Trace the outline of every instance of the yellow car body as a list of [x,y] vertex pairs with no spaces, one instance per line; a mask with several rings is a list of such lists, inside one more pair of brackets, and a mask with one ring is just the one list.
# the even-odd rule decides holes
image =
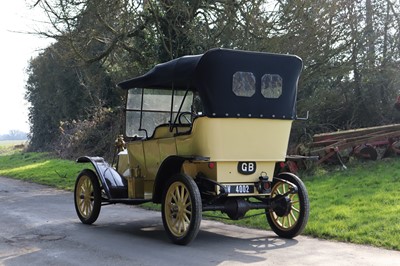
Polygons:
[[126,119],[126,136],[119,136],[116,142],[118,150],[116,165],[110,165],[101,157],[80,157],[77,162],[91,162],[95,170],[86,169],[78,176],[75,188],[75,206],[78,216],[83,223],[90,224],[96,221],[102,205],[119,203],[136,205],[148,202],[161,203],[163,223],[168,236],[174,243],[184,245],[189,243],[197,236],[203,211],[220,211],[232,219],[244,219],[248,210],[261,210],[272,230],[282,237],[291,238],[301,233],[306,225],[309,213],[308,193],[300,178],[291,173],[275,173],[276,164],[285,160],[292,123],[296,118],[296,108],[297,84],[302,67],[302,60],[296,56],[224,49],[213,49],[201,55],[185,56],[157,65],[146,74],[118,83],[120,88],[127,90]]

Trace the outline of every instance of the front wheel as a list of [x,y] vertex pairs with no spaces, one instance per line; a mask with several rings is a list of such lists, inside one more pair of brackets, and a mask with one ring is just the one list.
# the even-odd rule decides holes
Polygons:
[[307,223],[310,209],[308,195],[306,188],[302,181],[295,175],[290,173],[280,174],[279,179],[285,180],[297,186],[298,190],[296,193],[285,196],[281,196],[289,191],[292,187],[291,185],[278,179],[273,180],[273,187],[271,193],[271,198],[274,203],[272,208],[266,210],[266,218],[272,230],[279,236],[285,238],[292,238],[300,234],[304,229]]
[[78,176],[75,184],[74,197],[75,208],[78,216],[82,223],[86,224],[90,224],[94,223],[97,219],[99,215],[101,207],[101,191],[98,179],[95,173],[91,170],[85,169]]
[[163,193],[162,204],[162,218],[164,227],[169,237],[174,244],[185,245],[191,242],[196,236],[199,230],[200,224],[202,217],[202,206],[200,192],[194,180],[185,174],[178,174],[171,177],[168,181]]

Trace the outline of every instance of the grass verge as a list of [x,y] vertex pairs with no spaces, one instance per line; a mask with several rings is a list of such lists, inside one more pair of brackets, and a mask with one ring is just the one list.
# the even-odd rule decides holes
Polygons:
[[332,239],[361,244],[366,244],[391,249],[400,250],[400,240],[399,236],[400,230],[400,194],[397,189],[400,184],[400,161],[395,158],[389,158],[381,161],[354,163],[349,165],[349,170],[322,173],[306,178],[305,182],[309,193],[311,209],[309,221],[305,231],[306,234],[321,238]]
[[[400,161],[394,157],[381,161],[361,163],[349,163],[348,170],[332,171],[326,171],[322,168],[313,175],[303,176],[309,195],[311,208],[309,221],[303,234],[326,239],[333,239],[346,242],[371,245],[389,249],[400,250],[400,240],[398,236],[400,232],[400,193],[398,193],[398,185],[400,185]],[[12,154],[0,154],[0,176],[7,176],[48,185],[67,190],[73,189],[76,176],[84,168],[89,167],[88,164],[78,164],[72,161],[56,159],[44,153],[30,153],[19,152]],[[265,215],[261,215],[237,221],[223,220],[225,222],[253,228],[269,229]],[[227,217],[217,212],[206,212],[204,216],[209,215],[221,217]],[[250,211],[248,215],[263,213],[262,211]],[[145,206],[153,209],[159,206],[150,204]]]
[[[74,187],[75,179],[84,166],[73,161],[57,159],[52,157],[46,153],[27,153],[18,151],[12,154],[0,155],[0,176],[5,176],[12,177],[23,180],[51,186],[72,191]],[[86,163],[84,167],[89,167]]]

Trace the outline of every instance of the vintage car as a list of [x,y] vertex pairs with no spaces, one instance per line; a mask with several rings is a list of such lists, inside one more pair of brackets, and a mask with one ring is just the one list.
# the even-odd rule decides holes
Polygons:
[[224,49],[212,49],[201,55],[186,56],[157,65],[144,75],[119,83],[119,87],[127,91],[126,116],[126,134],[118,138],[117,145],[119,150],[115,164],[109,164],[101,157],[80,157],[76,162],[85,163],[90,162],[95,170],[85,169],[77,177],[74,196],[77,215],[84,224],[91,224],[97,220],[102,205],[119,203],[135,205],[149,202],[161,204],[162,221],[168,236],[174,243],[184,245],[190,243],[198,233],[204,211],[220,211],[235,220],[243,218],[249,210],[259,209],[276,235],[286,238],[293,238],[302,232],[306,225],[309,214],[309,203],[307,191],[302,181],[296,175],[286,172],[274,175],[276,163],[285,160],[292,123],[296,118],[296,105],[297,85],[303,62],[298,56]]

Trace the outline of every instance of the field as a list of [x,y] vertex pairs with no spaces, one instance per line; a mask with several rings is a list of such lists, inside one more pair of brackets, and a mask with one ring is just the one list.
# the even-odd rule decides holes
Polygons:
[[[315,237],[369,245],[391,249],[400,250],[400,194],[397,189],[400,182],[400,158],[389,158],[384,160],[373,162],[361,162],[355,161],[348,163],[348,170],[318,168],[314,174],[302,175],[309,194],[311,208],[309,221],[303,234]],[[73,161],[56,159],[45,153],[14,152],[0,155],[0,176],[7,176],[48,185],[68,190],[73,190],[75,179],[80,170],[88,165],[77,164]],[[248,219],[236,221],[224,220],[228,223],[233,223],[243,226],[265,229],[269,228],[262,211],[254,211],[247,214],[262,214]],[[214,219],[223,219],[224,215],[217,212],[205,212],[205,216],[209,215],[219,217]]]
[[[21,149],[20,145],[24,145],[26,141],[27,140],[0,140],[0,155],[9,154]],[[17,147],[16,146],[16,145],[20,147],[19,148]]]

